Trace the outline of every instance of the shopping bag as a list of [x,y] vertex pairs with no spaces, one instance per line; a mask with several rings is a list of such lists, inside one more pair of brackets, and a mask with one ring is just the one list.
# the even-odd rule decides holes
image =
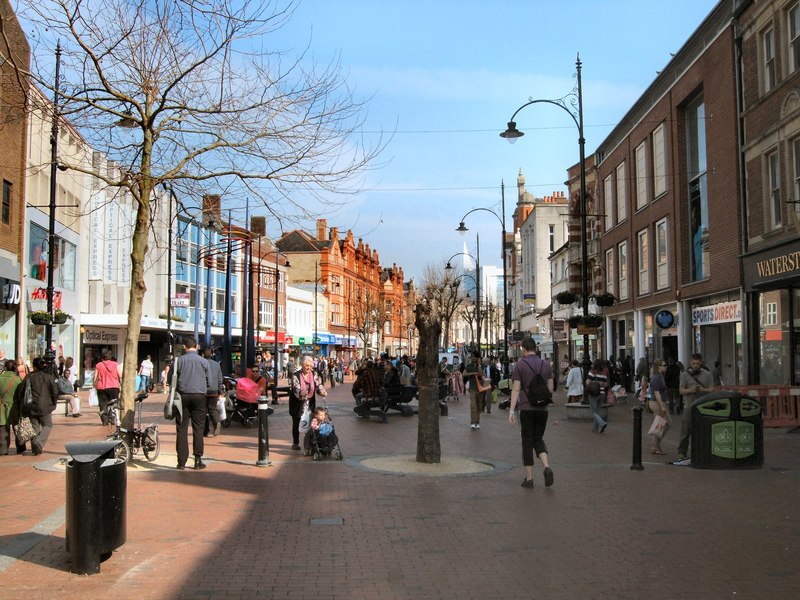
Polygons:
[[660,415],[656,415],[650,428],[647,435],[652,435],[660,440],[665,436],[670,426],[669,421],[664,417]]
[[610,405],[616,405],[617,403],[617,399],[615,394],[610,388],[607,392],[606,397],[606,403]]
[[36,437],[37,434],[34,426],[30,418],[26,417],[21,417],[17,425],[14,426],[14,432],[18,446],[21,446]]
[[225,396],[219,396],[217,402],[217,409],[219,413],[220,422],[227,419]]
[[89,406],[99,406],[99,400],[98,402],[97,392],[96,388],[92,387],[89,392]]
[[301,416],[299,426],[299,432],[305,434],[310,428],[310,423],[312,417],[310,407],[308,402],[305,402]]

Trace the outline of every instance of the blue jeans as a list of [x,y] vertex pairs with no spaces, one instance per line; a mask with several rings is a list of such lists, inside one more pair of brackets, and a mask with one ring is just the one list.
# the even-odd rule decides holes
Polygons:
[[606,422],[600,414],[600,406],[603,398],[601,394],[600,396],[590,396],[589,401],[594,421],[592,432],[600,431],[598,430],[608,424]]

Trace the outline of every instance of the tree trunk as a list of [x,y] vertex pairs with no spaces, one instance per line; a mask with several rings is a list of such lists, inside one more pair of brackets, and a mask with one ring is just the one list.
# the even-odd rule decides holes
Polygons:
[[419,410],[418,423],[417,462],[428,463],[441,463],[441,451],[439,431],[439,422],[440,414],[437,383],[438,345],[442,329],[439,317],[433,313],[428,303],[418,303],[416,307],[415,325],[419,333],[419,346],[417,354],[416,369],[419,392]]

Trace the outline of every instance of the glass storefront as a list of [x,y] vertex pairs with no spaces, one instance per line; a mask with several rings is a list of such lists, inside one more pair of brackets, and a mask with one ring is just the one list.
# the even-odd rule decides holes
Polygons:
[[800,379],[800,370],[796,364],[792,365],[791,357],[795,356],[795,363],[798,362],[798,351],[792,352],[793,339],[797,343],[800,326],[800,289],[782,289],[762,292],[758,297],[758,321],[759,325],[758,340],[759,361],[757,367],[760,384],[795,385]]

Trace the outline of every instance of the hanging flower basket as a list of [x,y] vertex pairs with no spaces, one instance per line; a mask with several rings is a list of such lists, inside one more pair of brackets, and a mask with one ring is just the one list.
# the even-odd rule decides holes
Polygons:
[[602,326],[604,321],[603,317],[599,315],[588,315],[582,318],[582,322],[586,327],[596,328]]
[[572,328],[576,328],[581,322],[581,317],[579,316],[573,316],[568,318],[568,323],[571,329]]
[[67,320],[73,317],[69,314],[60,310],[55,310],[53,317],[53,324],[65,324]]
[[51,316],[49,312],[45,311],[34,311],[28,314],[29,318],[34,325],[48,325],[51,321]]
[[577,295],[570,291],[563,291],[556,294],[554,298],[561,305],[566,305],[571,304],[577,301]]
[[616,301],[614,295],[608,292],[597,294],[593,296],[597,305],[603,307],[608,307],[613,305]]

